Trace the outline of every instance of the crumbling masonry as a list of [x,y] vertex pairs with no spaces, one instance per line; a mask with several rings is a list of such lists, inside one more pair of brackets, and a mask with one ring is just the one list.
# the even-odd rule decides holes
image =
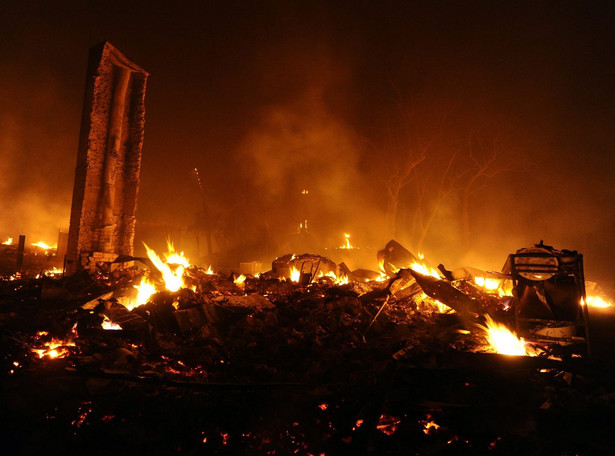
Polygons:
[[119,255],[132,255],[135,226],[135,214],[140,172],[145,117],[144,102],[148,74],[109,43],[105,42],[90,49],[86,85],[72,204],[66,266],[67,273],[71,273],[99,261],[112,261]]

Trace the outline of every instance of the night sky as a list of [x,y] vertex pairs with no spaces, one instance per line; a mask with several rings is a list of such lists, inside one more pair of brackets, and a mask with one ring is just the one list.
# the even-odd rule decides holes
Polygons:
[[[0,1],[0,200],[0,237],[26,235],[54,242],[59,228],[67,230],[89,47],[107,40],[151,74],[146,95],[146,129],[137,217],[140,224],[187,233],[202,205],[193,169],[199,167],[211,220],[226,250],[254,251],[266,230],[273,238],[270,255],[291,253],[293,230],[307,213],[311,234],[320,247],[340,245],[345,231],[367,252],[381,247],[392,235],[386,224],[386,180],[424,146],[426,157],[399,198],[396,238],[410,248],[420,247],[432,261],[451,267],[472,266],[500,270],[507,254],[541,240],[560,248],[576,249],[585,255],[587,276],[611,289],[615,252],[612,229],[615,223],[614,147],[615,93],[615,3],[580,1],[271,2],[189,1]],[[492,177],[480,179],[469,201],[470,226],[468,243],[460,219],[463,190],[472,174],[469,147],[485,159],[497,148]],[[418,241],[415,216],[420,205],[424,220],[434,214],[423,241]],[[301,200],[300,190],[310,190],[308,202]]]

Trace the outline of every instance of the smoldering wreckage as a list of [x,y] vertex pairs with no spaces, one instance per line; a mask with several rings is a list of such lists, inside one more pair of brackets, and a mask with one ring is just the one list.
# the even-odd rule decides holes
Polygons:
[[6,241],[0,248],[4,274],[0,283],[0,325],[2,346],[2,440],[9,453],[143,453],[323,455],[350,454],[602,454],[615,448],[615,365],[595,348],[610,343],[601,332],[600,314],[590,304],[609,306],[597,287],[585,280],[581,253],[559,249],[541,243],[509,255],[501,272],[488,272],[468,267],[454,270],[432,265],[391,239],[377,254],[380,271],[352,270],[325,257],[308,253],[278,256],[267,273],[216,272],[196,266],[170,243],[163,257],[147,247],[148,258],[133,257],[134,215],[143,126],[142,105],[147,74],[107,43],[91,49],[88,85],[66,257],[63,268],[48,270],[54,255]]

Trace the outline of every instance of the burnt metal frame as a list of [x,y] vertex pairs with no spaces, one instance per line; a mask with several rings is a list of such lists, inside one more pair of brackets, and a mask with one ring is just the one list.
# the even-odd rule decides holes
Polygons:
[[[586,294],[583,264],[583,255],[573,252],[566,254],[562,254],[547,252],[529,252],[525,253],[509,254],[510,272],[514,290],[518,289],[519,283],[528,286],[532,286],[546,280],[533,280],[522,276],[521,273],[532,274],[550,274],[558,276],[564,276],[573,277],[581,302],[579,302],[575,320],[571,322],[577,328],[584,328],[584,337],[560,337],[539,335],[530,333],[529,340],[541,340],[557,342],[585,343],[587,355],[591,355],[589,331],[589,318],[586,300]],[[540,323],[546,326],[564,323],[565,321],[529,318],[519,318],[519,303],[517,299],[514,305],[516,330],[518,335],[520,329],[519,322]],[[556,259],[556,265],[542,264],[517,263],[517,258]],[[570,258],[570,261],[562,261],[563,258]]]

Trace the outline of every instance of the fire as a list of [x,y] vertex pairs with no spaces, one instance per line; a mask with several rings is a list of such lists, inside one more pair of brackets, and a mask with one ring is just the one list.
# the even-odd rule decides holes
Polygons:
[[439,270],[437,270],[422,263],[415,262],[410,265],[410,269],[411,269],[421,274],[431,276],[437,279],[441,279],[441,277],[438,271]]
[[13,241],[13,238],[12,237],[8,237],[8,239],[4,242],[1,244],[6,245],[12,245]]
[[121,326],[112,322],[106,317],[108,316],[104,316],[104,319],[101,325],[103,329],[108,330],[122,330]]
[[338,277],[333,271],[329,271],[326,275],[321,271],[318,276],[318,278],[327,277],[333,280],[336,285],[344,285],[349,283],[349,277],[345,275],[342,275]]
[[354,248],[350,243],[350,234],[346,233],[344,233],[345,240],[343,245],[338,248],[343,249],[354,249]]
[[56,243],[54,246],[52,246],[42,241],[38,241],[40,242],[30,244],[33,246],[38,247],[44,250],[49,250],[58,248]]
[[401,421],[399,418],[382,414],[379,418],[376,427],[379,431],[389,436],[394,434],[397,430],[398,426]]
[[48,276],[52,276],[59,275],[63,274],[64,270],[56,267],[53,267],[53,268],[43,271],[43,275]]
[[244,289],[245,285],[246,276],[243,274],[241,274],[241,275],[234,279],[234,283],[240,288]]
[[[67,347],[74,347],[76,343],[69,341],[64,341],[53,338],[50,342],[46,342],[43,346],[45,348],[33,349],[32,350],[34,353],[38,354],[39,358],[49,357],[53,359],[57,358],[61,358],[66,356],[70,353]],[[40,335],[44,333],[39,333]]]
[[182,265],[184,268],[188,268],[190,266],[189,259],[184,256],[184,252],[176,252],[172,243],[169,239],[167,242],[168,252],[165,256],[167,264]]
[[128,310],[132,310],[137,307],[147,304],[151,296],[157,291],[155,285],[151,282],[145,277],[142,277],[140,284],[133,287],[138,290],[136,299],[127,306]]
[[389,279],[389,277],[386,273],[384,265],[384,260],[380,259],[378,262],[379,271],[380,275],[379,276],[376,280],[378,282],[383,282]]
[[175,252],[172,244],[168,242],[169,253],[165,254],[166,261],[162,261],[153,249],[151,249],[144,243],[148,256],[157,269],[162,273],[166,289],[173,292],[177,291],[184,286],[183,275],[185,268],[189,266],[189,260],[185,258],[183,252],[179,253]]
[[440,313],[449,313],[453,312],[453,309],[439,301],[430,297],[422,291],[420,298],[420,302],[418,304],[418,310],[423,311],[433,312]]
[[475,284],[489,291],[493,291],[497,290],[500,286],[500,282],[498,279],[481,277],[474,277],[474,280]]
[[530,356],[534,355],[527,345],[523,338],[519,338],[504,325],[494,322],[489,315],[486,315],[486,327],[478,326],[485,331],[487,340],[496,353],[508,355],[525,356]]
[[300,278],[300,271],[293,266],[291,266],[290,271],[290,278],[292,282],[298,283]]
[[214,275],[214,270],[213,272],[212,268],[210,264],[206,272],[204,273],[207,275]]
[[427,417],[423,420],[419,420],[419,423],[423,426],[423,430],[424,434],[428,435],[432,434],[438,430],[439,428],[440,430],[440,425],[434,422],[430,414],[425,416]]
[[596,295],[592,296],[587,296],[585,300],[586,301],[581,300],[581,305],[585,305],[585,303],[586,303],[588,307],[601,308],[608,308],[613,307],[612,301],[608,301],[601,297]]
[[502,280],[497,278],[489,277],[483,277],[475,276],[474,279],[474,283],[478,286],[482,288],[487,292],[493,294],[498,294],[499,297],[512,296],[512,280]]

